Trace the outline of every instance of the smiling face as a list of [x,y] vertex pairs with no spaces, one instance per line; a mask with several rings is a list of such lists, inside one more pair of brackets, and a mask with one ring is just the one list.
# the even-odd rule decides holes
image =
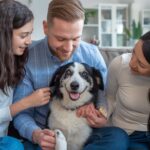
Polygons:
[[74,63],[74,65],[72,65],[66,69],[61,79],[60,80],[60,91],[63,95],[63,99],[62,104],[66,107],[77,107],[86,103],[93,97],[91,93],[90,92],[94,85],[94,83],[93,79],[89,73],[84,66],[78,63]]
[[52,80],[51,78],[50,86],[52,93],[52,99],[55,99],[61,103],[61,105],[68,109],[74,109],[87,103],[91,101],[94,103],[97,101],[98,95],[98,90],[104,90],[104,86],[102,76],[100,72],[96,69],[95,68],[83,63],[73,62],[72,62],[58,68],[53,76]]
[[150,76],[150,65],[146,60],[143,54],[142,47],[143,41],[141,40],[139,40],[136,44],[134,49],[132,55],[129,65],[131,69],[133,72],[133,73],[142,75],[146,76]]
[[80,106],[82,106],[87,103],[92,101],[95,105],[96,104],[98,96],[98,90],[104,90],[104,87],[103,80],[101,72],[93,67],[90,66],[84,63],[72,62],[65,65],[64,65],[57,69],[52,78],[49,87],[50,85],[51,91],[52,96],[51,94],[52,99],[57,101],[59,103],[64,107],[68,109],[75,109],[79,107]]
[[29,44],[31,44],[31,34],[33,30],[33,20],[31,20],[31,21],[25,24],[25,25],[18,29],[14,29],[13,32],[13,36],[12,40],[13,50],[14,55],[22,55],[27,47],[28,47]]
[[53,19],[53,23],[49,28],[47,22],[45,22],[43,23],[44,27],[44,31],[45,33],[48,37],[48,41],[50,48],[51,46],[52,52],[55,56],[56,56],[62,61],[68,60],[71,56],[79,44],[81,38],[83,26],[83,19],[78,20],[73,22],[68,22],[61,19],[55,18]]

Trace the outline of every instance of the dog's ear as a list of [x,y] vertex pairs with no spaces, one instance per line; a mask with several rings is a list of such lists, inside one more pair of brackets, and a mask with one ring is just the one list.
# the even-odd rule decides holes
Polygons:
[[55,94],[60,84],[60,80],[62,76],[68,67],[71,63],[69,63],[67,64],[62,66],[57,69],[53,75],[53,76],[50,82],[49,86],[51,89],[52,95],[54,95],[54,92]]
[[51,92],[51,97],[58,96],[59,97],[60,96],[59,92],[58,88],[59,90],[60,80],[60,79],[62,75],[64,72],[63,67],[61,67],[56,70],[56,71],[53,75],[49,85]]
[[64,67],[61,67],[57,69],[53,75],[52,79],[51,80],[49,85],[52,89],[53,92],[55,88],[55,86],[56,88],[58,84],[59,86],[59,82],[61,77],[64,72],[64,68],[63,70]]
[[59,83],[60,79],[66,70],[69,66],[70,65],[72,64],[70,63],[67,64],[62,66],[57,69],[54,74],[49,85],[51,87],[58,85],[56,84]]
[[[94,67],[90,67],[89,65],[85,63],[80,63],[83,64],[88,71],[91,72],[93,78],[97,84],[99,89],[102,90],[104,90],[104,84],[102,75],[100,71]],[[95,88],[97,89],[98,88],[94,87]]]
[[98,70],[93,67],[93,75],[98,85],[100,90],[104,90],[104,84],[101,72],[98,71],[100,70]]

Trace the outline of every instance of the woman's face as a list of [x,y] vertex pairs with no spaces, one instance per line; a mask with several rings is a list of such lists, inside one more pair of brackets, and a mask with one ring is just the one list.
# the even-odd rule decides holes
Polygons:
[[13,32],[13,36],[12,40],[13,39],[12,43],[13,47],[13,51],[14,55],[22,55],[27,47],[28,47],[29,44],[31,44],[31,34],[33,30],[33,20],[31,20],[31,21],[25,24],[25,25],[18,29],[14,29]]
[[150,76],[150,65],[145,58],[143,54],[142,47],[143,41],[141,40],[139,40],[136,44],[133,50],[132,56],[129,64],[130,67],[133,72],[134,73],[146,76]]

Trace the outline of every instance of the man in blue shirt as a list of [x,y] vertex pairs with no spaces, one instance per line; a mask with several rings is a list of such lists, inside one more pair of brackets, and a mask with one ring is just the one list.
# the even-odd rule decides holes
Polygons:
[[[104,83],[106,82],[106,77],[107,71],[105,63],[97,47],[82,41],[81,40],[82,33],[84,21],[84,10],[79,0],[52,0],[49,6],[48,10],[47,21],[43,21],[44,32],[46,36],[45,38],[32,44],[29,49],[29,56],[28,61],[25,67],[26,71],[26,75],[22,81],[17,87],[14,94],[14,102],[31,93],[35,90],[43,87],[47,87],[56,69],[63,65],[73,61],[75,61],[89,64],[97,69],[101,72],[103,77]],[[54,132],[48,129],[45,129],[46,122],[46,118],[48,111],[48,105],[43,106],[30,109],[26,110],[16,116],[14,120],[14,124],[20,135],[28,140],[25,145],[25,149],[33,149],[38,143],[37,150],[39,147],[43,150],[55,150],[55,137]],[[92,117],[89,123],[92,127],[101,127],[96,129],[84,148],[84,150],[99,150],[97,149],[126,150],[126,135],[121,129],[115,128],[109,128],[103,127],[106,122],[106,118],[101,115]],[[123,142],[118,143],[118,139],[122,140]]]

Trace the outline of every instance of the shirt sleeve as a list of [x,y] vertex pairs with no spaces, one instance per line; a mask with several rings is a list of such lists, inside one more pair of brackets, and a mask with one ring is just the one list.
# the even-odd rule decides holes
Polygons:
[[95,59],[93,59],[94,67],[99,70],[99,71],[102,75],[104,87],[104,91],[100,90],[99,89],[98,96],[98,100],[96,106],[97,104],[97,107],[102,114],[107,118],[107,116],[108,112],[107,114],[108,108],[106,99],[105,90],[106,83],[107,73],[107,67],[105,63],[104,59],[101,53],[97,47],[95,46],[94,45],[95,49],[94,54],[96,56],[92,57]]
[[[29,108],[31,109],[27,109],[21,112],[14,117],[14,125],[16,129],[17,129],[22,137],[26,138],[31,141],[32,141],[32,134],[34,130],[39,128],[33,118],[34,116],[34,108]],[[24,78],[16,88],[15,87],[13,99],[13,103],[18,101],[22,99],[24,97],[30,94],[34,91],[32,83],[29,75],[28,74],[27,67],[26,70],[26,74]]]
[[99,48],[95,46],[95,50],[94,55],[96,55],[92,57],[94,58],[93,61],[94,65],[96,69],[98,69],[100,73],[101,73],[103,78],[104,86],[106,85],[107,71],[107,67],[103,57],[99,49],[97,49]]
[[121,56],[117,56],[117,57],[113,59],[113,60],[110,64],[108,70],[107,82],[106,87],[106,94],[108,105],[108,115],[109,117],[112,113],[115,107],[116,103],[115,100],[116,102],[116,96],[118,88],[118,81],[120,68],[121,60]]
[[9,106],[6,106],[8,107],[0,108],[0,124],[4,122],[11,121],[12,119],[10,111]]
[[106,91],[103,91],[99,90],[98,95],[97,109],[107,118],[108,118],[108,106],[106,97],[105,92]]

